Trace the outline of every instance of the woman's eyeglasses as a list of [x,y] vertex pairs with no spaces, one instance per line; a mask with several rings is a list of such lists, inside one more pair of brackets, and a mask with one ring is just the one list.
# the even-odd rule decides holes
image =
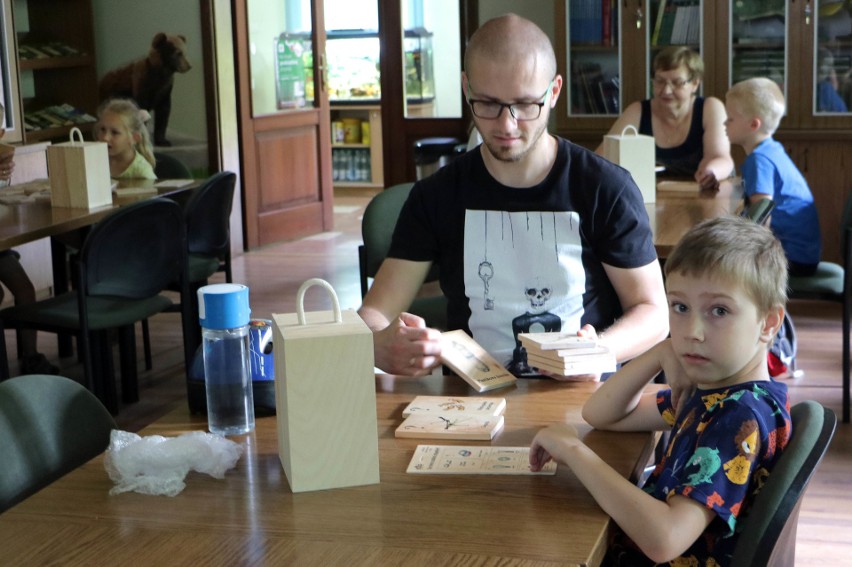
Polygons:
[[692,79],[682,79],[668,80],[660,78],[653,78],[652,81],[654,88],[659,90],[663,90],[667,87],[670,87],[674,90],[679,90],[684,88],[684,87],[692,82]]

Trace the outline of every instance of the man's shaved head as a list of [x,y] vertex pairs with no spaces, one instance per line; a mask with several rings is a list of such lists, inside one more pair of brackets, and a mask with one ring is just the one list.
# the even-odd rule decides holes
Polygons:
[[556,58],[550,39],[536,24],[515,14],[507,14],[488,21],[475,31],[466,49],[464,64],[465,70],[469,75],[478,58],[485,56],[491,61],[502,61],[509,65],[522,59],[532,59],[534,63],[535,73],[550,78],[556,75]]

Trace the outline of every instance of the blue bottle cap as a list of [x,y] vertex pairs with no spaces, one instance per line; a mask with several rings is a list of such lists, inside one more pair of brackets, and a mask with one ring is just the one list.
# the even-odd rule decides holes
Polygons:
[[249,291],[247,286],[241,284],[225,283],[223,284],[213,284],[201,287],[198,291],[199,319],[201,326],[208,329],[230,329],[240,327],[248,324],[250,319],[249,296]]

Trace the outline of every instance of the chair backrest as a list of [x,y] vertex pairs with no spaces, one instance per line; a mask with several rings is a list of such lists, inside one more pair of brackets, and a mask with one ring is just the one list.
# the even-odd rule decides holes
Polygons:
[[155,152],[154,155],[155,161],[154,172],[158,179],[191,179],[192,175],[188,167],[181,161],[177,158],[167,153]]
[[230,249],[230,219],[236,180],[236,174],[227,171],[214,174],[195,190],[185,205],[185,215],[187,226],[187,234],[188,250],[190,254],[201,254],[222,258]]
[[766,198],[767,199],[761,199],[748,205],[743,211],[743,216],[745,216],[758,224],[764,225],[768,220],[772,211],[776,207],[774,200]]
[[791,409],[792,427],[792,437],[764,486],[759,493],[745,522],[745,529],[740,533],[731,564],[736,567],[759,565],[794,565],[796,529],[802,496],[817,466],[825,453],[834,434],[837,420],[834,412],[813,401],[802,401]]
[[186,269],[186,233],[182,210],[178,204],[171,200],[163,198],[153,198],[119,208],[102,220],[95,224],[84,243],[80,255],[79,290],[90,296],[111,296],[135,299],[152,297],[168,287],[170,282],[181,281]]
[[99,400],[81,384],[64,377],[48,375],[26,375],[0,382],[0,453],[2,460],[0,467],[0,512],[6,510],[102,452],[108,447],[111,431],[116,425],[111,415]]
[[[361,275],[362,295],[367,291],[367,278],[373,278],[387,255],[398,216],[414,184],[413,182],[407,182],[389,187],[371,199],[364,212],[361,230],[364,244],[359,250],[359,259]],[[437,265],[433,267],[425,281],[434,281],[438,279]]]

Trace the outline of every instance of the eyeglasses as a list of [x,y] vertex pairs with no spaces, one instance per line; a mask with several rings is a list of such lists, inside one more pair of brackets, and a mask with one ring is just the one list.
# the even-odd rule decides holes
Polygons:
[[[504,103],[494,101],[469,98],[467,100],[475,117],[486,119],[496,119],[500,117],[505,107],[508,110],[513,119],[517,121],[529,121],[538,119],[547,100],[547,97],[551,90],[553,82],[552,80],[547,89],[541,97],[541,102],[526,102]],[[468,85],[469,95],[473,92]]]
[[670,87],[674,90],[678,90],[682,89],[687,85],[692,82],[692,79],[676,79],[672,81],[660,78],[652,78],[653,87],[659,90],[663,90],[667,87]]

